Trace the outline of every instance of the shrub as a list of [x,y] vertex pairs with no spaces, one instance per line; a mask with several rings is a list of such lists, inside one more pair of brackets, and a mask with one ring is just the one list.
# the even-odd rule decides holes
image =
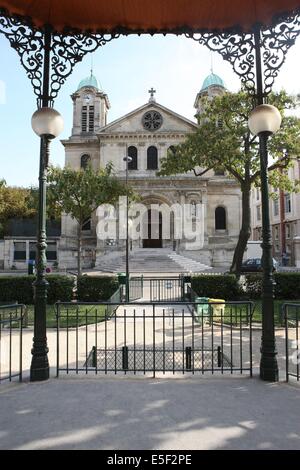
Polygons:
[[204,297],[217,298],[228,300],[237,300],[240,296],[240,290],[238,282],[234,275],[199,275],[192,277],[191,284],[192,288],[196,294],[200,297]]
[[32,283],[34,282],[35,276],[4,276],[0,278],[0,302],[9,302],[16,301],[19,303],[29,304],[33,304],[33,288]]
[[261,297],[262,291],[262,277],[261,273],[253,273],[245,275],[244,287],[244,291],[243,293],[246,298],[251,299],[256,299]]
[[77,278],[77,300],[80,301],[92,302],[103,301],[107,301],[113,294],[117,290],[119,285],[117,280],[115,277],[101,276],[90,276],[84,275]]
[[47,280],[49,284],[48,290],[47,303],[52,305],[58,301],[67,302],[73,300],[74,282],[74,278],[64,275],[48,275]]
[[[26,276],[10,276],[0,277],[0,302],[7,302],[16,301],[19,303],[30,304],[34,304],[34,294],[33,283],[36,277],[32,275]],[[48,290],[47,303],[49,304],[53,304],[59,300],[64,301],[71,301],[73,296],[74,280],[68,276],[56,275],[50,275],[46,277],[49,284]]]
[[276,283],[275,292],[275,297],[278,299],[291,300],[296,299],[300,299],[300,273],[294,272],[290,272],[286,273],[275,273],[274,278]]
[[[294,272],[287,272],[283,273],[274,273],[275,289],[275,299],[291,300],[300,299],[300,273]],[[249,274],[245,276],[245,287],[246,295],[250,298],[260,298],[262,294],[262,274]]]

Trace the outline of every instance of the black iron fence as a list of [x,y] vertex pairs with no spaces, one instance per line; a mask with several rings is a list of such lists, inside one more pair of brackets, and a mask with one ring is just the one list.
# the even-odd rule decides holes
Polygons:
[[207,308],[207,304],[175,302],[167,306],[163,302],[148,303],[115,304],[114,310],[111,303],[88,304],[84,303],[57,303],[57,376],[62,372],[73,373],[116,374],[120,372],[137,374],[156,373],[222,373],[249,373],[252,377],[252,316],[253,306],[251,302],[235,302],[215,304]]
[[18,304],[13,304],[11,305],[0,305],[0,383],[4,381],[11,381],[15,378],[22,382],[22,338],[24,323],[24,319],[26,310],[24,305]]
[[300,304],[292,303],[286,303],[282,306],[284,321],[285,319],[285,329],[286,333],[285,337],[286,351],[286,380],[288,381],[290,377],[295,377],[299,382],[300,378]]

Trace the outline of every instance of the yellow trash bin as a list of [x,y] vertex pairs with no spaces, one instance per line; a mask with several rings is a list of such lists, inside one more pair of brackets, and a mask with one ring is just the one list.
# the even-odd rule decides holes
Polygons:
[[224,315],[225,309],[225,300],[223,299],[219,299],[209,298],[209,304],[211,308],[211,316],[219,316]]

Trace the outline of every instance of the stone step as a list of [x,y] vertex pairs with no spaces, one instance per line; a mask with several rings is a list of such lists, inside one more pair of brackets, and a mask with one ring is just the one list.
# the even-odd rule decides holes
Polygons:
[[[164,272],[174,273],[189,272],[202,272],[212,268],[205,264],[182,255],[168,249],[139,249],[129,253],[129,258],[130,272],[149,272],[153,273]],[[103,272],[114,272],[112,273],[123,272],[126,270],[126,259],[124,253],[116,253],[103,255],[100,264],[95,268]]]

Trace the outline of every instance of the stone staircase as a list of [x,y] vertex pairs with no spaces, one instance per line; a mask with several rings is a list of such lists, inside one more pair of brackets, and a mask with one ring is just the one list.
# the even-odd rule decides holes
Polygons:
[[[129,254],[130,273],[161,273],[202,272],[211,268],[204,264],[181,255],[177,254],[173,251],[169,249],[138,249]],[[126,261],[125,254],[120,252],[107,254],[102,256],[99,263],[96,267],[96,269],[102,272],[116,273],[119,272],[125,272],[126,268]]]
[[179,264],[184,272],[189,272],[196,273],[205,271],[211,269],[211,267],[198,261],[192,259],[176,253],[177,252],[173,252],[168,255],[170,259],[172,259],[175,263]]

